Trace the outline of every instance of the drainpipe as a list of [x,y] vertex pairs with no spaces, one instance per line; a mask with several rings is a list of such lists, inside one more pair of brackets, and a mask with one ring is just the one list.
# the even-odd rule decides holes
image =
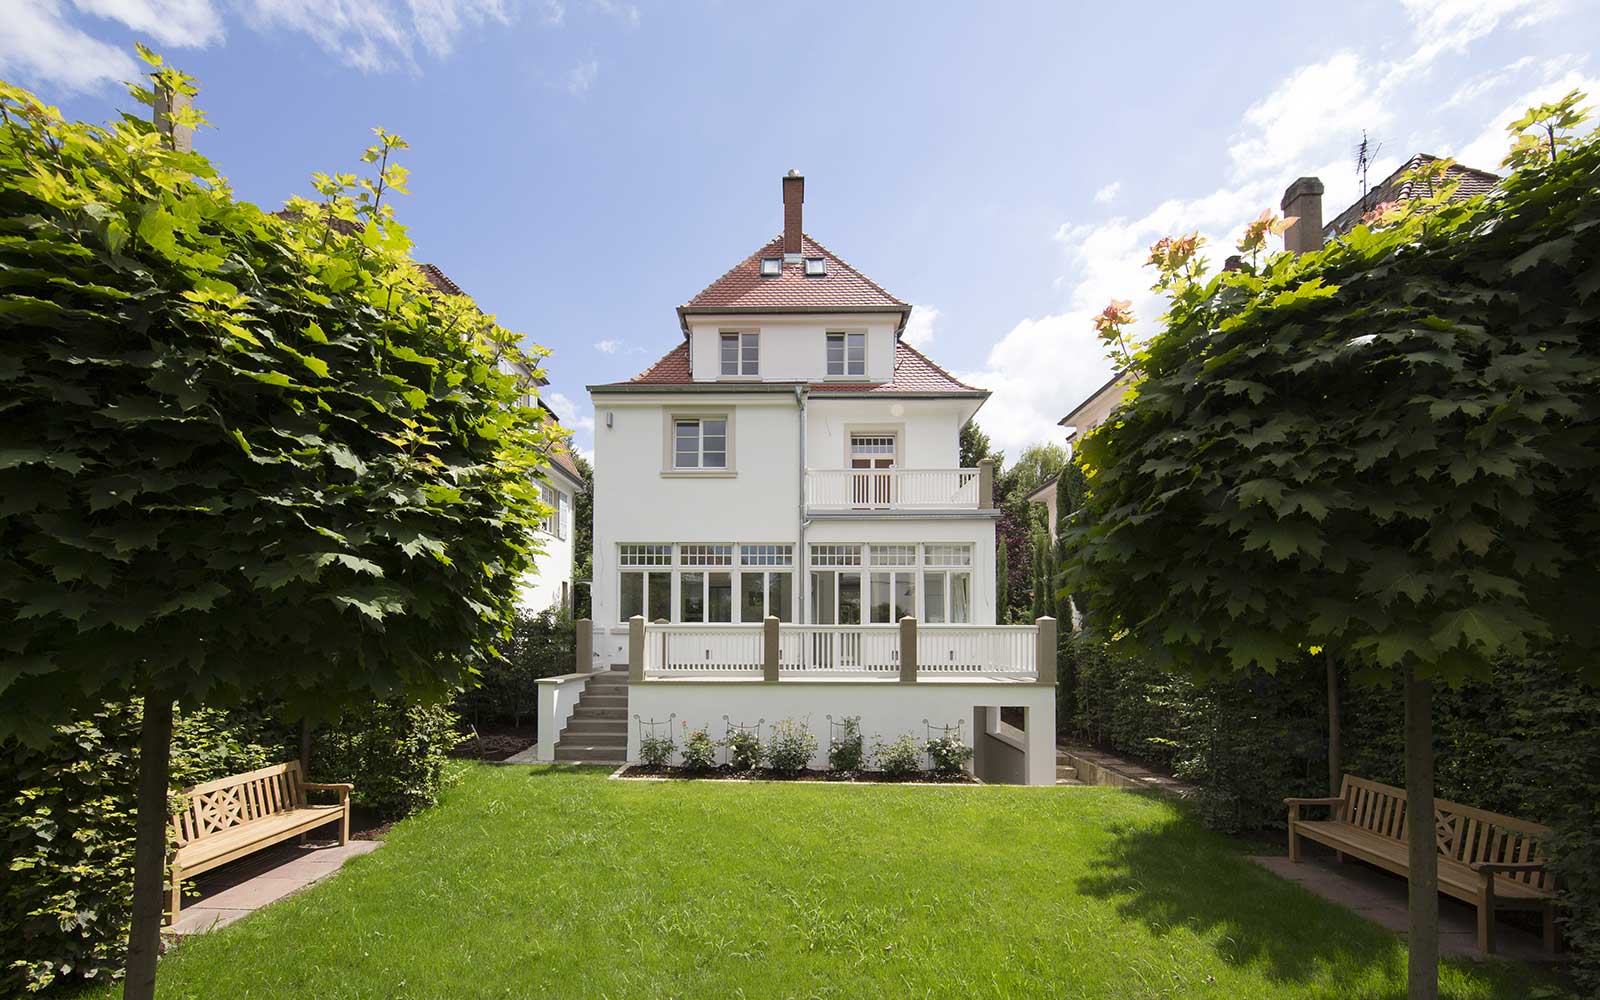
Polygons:
[[805,539],[808,522],[806,518],[806,405],[808,386],[797,384],[794,388],[798,414],[797,465],[798,497],[797,520],[797,547],[795,560],[796,574],[795,587],[796,623],[804,623],[809,620],[806,613],[807,580]]

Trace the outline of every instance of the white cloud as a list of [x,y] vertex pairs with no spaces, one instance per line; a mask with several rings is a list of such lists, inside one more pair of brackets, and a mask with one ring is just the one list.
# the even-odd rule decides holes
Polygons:
[[503,0],[304,0],[246,0],[241,4],[247,23],[259,30],[284,29],[303,33],[347,64],[366,71],[380,71],[400,66],[416,69],[415,52],[419,45],[434,57],[447,57],[453,50],[455,39],[466,27],[490,23],[509,23],[510,14]]
[[540,20],[545,26],[552,27],[558,26],[563,23],[566,11],[564,3],[560,0],[544,0],[540,6]]
[[1413,36],[1417,47],[1412,58],[1427,63],[1445,51],[1465,51],[1470,44],[1490,34],[1508,17],[1516,28],[1526,27],[1547,19],[1559,11],[1561,4],[1555,0],[1400,0],[1413,26]]
[[222,40],[223,30],[221,18],[210,0],[73,0],[74,6],[88,14],[118,21],[134,31],[147,35],[160,45],[185,47],[203,46]]
[[621,0],[592,0],[592,6],[598,11],[616,19],[628,27],[635,28],[639,26],[641,19],[640,9],[635,5]]
[[597,350],[606,354],[615,354],[623,345],[623,341],[613,338],[608,338],[595,342],[592,346]]
[[72,92],[89,91],[106,84],[136,79],[141,72],[129,53],[118,47],[98,40],[65,21],[60,0],[36,0],[19,3],[5,2],[6,24],[0,35],[0,75],[24,81],[48,82]]
[[902,334],[902,340],[914,347],[922,350],[935,339],[935,326],[940,316],[940,309],[926,305],[915,305]]
[[1497,113],[1487,119],[1481,132],[1457,151],[1448,153],[1463,164],[1497,172],[1503,159],[1511,147],[1511,139],[1505,125],[1521,116],[1531,106],[1556,100],[1574,89],[1582,90],[1592,96],[1600,96],[1600,76],[1587,75],[1578,71],[1569,71],[1563,75],[1534,87],[1509,102]]
[[573,67],[567,74],[565,85],[565,89],[574,96],[580,96],[590,90],[596,81],[599,70],[598,60],[590,58]]
[[544,400],[556,414],[562,426],[568,429],[588,434],[593,432],[595,424],[592,412],[580,413],[579,405],[561,392],[542,394]]
[[1093,199],[1095,203],[1102,204],[1108,204],[1116,198],[1120,190],[1121,186],[1120,182],[1114,181],[1101,188],[1094,194]]
[[1242,129],[1233,136],[1229,151],[1238,177],[1265,173],[1278,174],[1303,162],[1312,151],[1324,147],[1330,134],[1343,136],[1364,128],[1381,128],[1392,119],[1392,111],[1379,86],[1374,85],[1381,72],[1352,51],[1339,51],[1324,61],[1298,68],[1265,97],[1246,110]]

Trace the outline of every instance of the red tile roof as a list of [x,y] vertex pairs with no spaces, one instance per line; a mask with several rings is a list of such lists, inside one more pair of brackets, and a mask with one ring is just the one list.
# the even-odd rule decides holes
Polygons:
[[579,470],[570,453],[565,447],[559,447],[551,453],[552,463],[560,467],[579,483],[583,483],[583,477]]
[[[810,382],[811,391],[818,394],[841,393],[879,393],[883,394],[944,392],[966,394],[985,391],[962,382],[914,348],[903,342],[898,342],[895,366],[892,381],[879,383],[841,382]],[[715,386],[714,382],[694,383],[690,366],[688,343],[675,347],[643,372],[628,381],[589,387],[598,388],[643,385],[676,386],[690,385]]]
[[[1425,196],[1428,192],[1415,187],[1404,175],[1440,158],[1429,154],[1418,153],[1408,160],[1381,182],[1370,189],[1366,197],[1355,202],[1324,226],[1324,235],[1329,238],[1348,232],[1361,222],[1366,213],[1382,203]],[[1446,181],[1458,183],[1449,201],[1455,202],[1465,200],[1488,192],[1499,182],[1499,175],[1486,171],[1454,163],[1446,169]]]
[[764,277],[761,273],[762,258],[783,258],[781,234],[754,252],[680,307],[680,312],[717,312],[838,309],[855,311],[873,309],[908,313],[911,306],[894,296],[807,235],[802,234],[802,257],[822,257],[827,263],[827,275],[807,277],[803,261],[782,264],[780,276]]

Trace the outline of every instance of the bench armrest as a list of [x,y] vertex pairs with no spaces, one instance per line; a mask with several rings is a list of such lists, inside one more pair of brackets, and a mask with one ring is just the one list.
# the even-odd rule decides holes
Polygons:
[[353,783],[326,783],[302,782],[302,788],[308,791],[337,791],[341,805],[346,803],[353,791]]

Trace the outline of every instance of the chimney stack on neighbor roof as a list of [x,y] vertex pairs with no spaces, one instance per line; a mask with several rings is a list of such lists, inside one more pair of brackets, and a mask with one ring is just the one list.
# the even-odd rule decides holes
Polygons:
[[1323,184],[1317,177],[1303,177],[1298,179],[1286,189],[1280,204],[1284,218],[1295,217],[1298,221],[1284,233],[1285,249],[1291,252],[1300,253],[1315,251],[1321,248],[1323,240],[1322,197],[1324,190]]
[[785,255],[800,255],[802,251],[802,209],[804,194],[804,178],[796,170],[792,169],[782,178],[782,189],[784,212],[783,251]]

